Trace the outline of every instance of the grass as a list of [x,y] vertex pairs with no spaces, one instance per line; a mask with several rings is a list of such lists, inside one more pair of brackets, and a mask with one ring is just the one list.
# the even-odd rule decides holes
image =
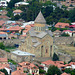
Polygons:
[[69,54],[69,55],[74,56],[75,56],[75,47],[68,45],[58,45],[58,51]]
[[10,62],[15,65],[16,65],[18,64],[14,61],[10,59],[8,59],[8,62]]
[[6,46],[4,50],[7,52],[11,52],[11,50],[17,48],[13,46],[12,47],[8,46]]

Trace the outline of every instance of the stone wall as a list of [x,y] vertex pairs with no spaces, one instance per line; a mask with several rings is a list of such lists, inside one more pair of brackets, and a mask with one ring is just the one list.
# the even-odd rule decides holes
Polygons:
[[0,58],[4,58],[11,59],[18,63],[25,61],[31,61],[36,57],[28,56],[19,56],[12,53],[10,53],[0,49]]
[[74,42],[74,37],[54,37],[53,40],[54,38],[54,43],[57,44],[70,44]]
[[10,39],[6,40],[0,40],[0,42],[2,42],[7,46],[13,46],[15,44],[21,44],[22,43],[22,39]]

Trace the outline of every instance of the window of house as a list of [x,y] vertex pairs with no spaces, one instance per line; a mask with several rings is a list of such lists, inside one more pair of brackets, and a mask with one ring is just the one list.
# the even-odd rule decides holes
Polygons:
[[2,4],[5,4],[5,2],[2,2]]
[[59,28],[61,28],[61,25],[59,25]]
[[67,3],[69,3],[68,1]]
[[48,49],[46,49],[46,53],[48,53]]

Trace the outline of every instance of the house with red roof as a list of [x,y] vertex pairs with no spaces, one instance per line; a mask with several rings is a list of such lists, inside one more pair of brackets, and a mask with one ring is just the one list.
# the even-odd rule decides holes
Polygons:
[[74,33],[70,30],[65,30],[62,32],[70,35],[70,37],[72,37],[72,33]]
[[53,32],[53,36],[55,37],[59,37],[61,35],[61,31],[57,30]]
[[5,15],[0,15],[0,19],[7,20],[9,19],[9,17]]
[[24,11],[22,11],[18,9],[13,11],[14,15],[15,17],[15,15],[19,15]]
[[2,26],[6,23],[4,22],[6,21],[0,20],[0,26]]
[[8,62],[7,58],[0,58],[0,63],[3,64],[7,64]]
[[57,28],[64,28],[69,27],[69,23],[63,23],[59,22],[54,26]]
[[63,75],[72,75],[67,73],[63,72],[65,73],[60,74]]
[[31,74],[38,75],[39,75],[39,68],[35,65],[33,63],[27,62],[21,62],[23,63],[18,63],[18,65],[17,70],[21,72],[25,72],[24,71]]
[[23,28],[18,26],[13,26],[15,27],[4,28],[0,28],[0,31],[9,32],[7,31],[12,32],[20,33]]
[[0,32],[0,40],[7,39],[8,39],[8,34],[5,32]]
[[13,75],[27,75],[27,73],[22,72],[18,70],[15,71],[10,74]]
[[42,64],[40,65],[44,66],[44,69],[47,73],[47,71],[49,67],[49,66],[53,65],[56,66],[61,70],[65,70],[66,64],[65,66],[63,61],[56,61],[48,60],[40,63]]
[[0,58],[0,69],[6,69],[6,70],[8,73],[10,75],[11,70],[9,65],[8,62],[7,58]]
[[44,69],[47,73],[47,71],[49,67],[49,66],[54,65],[55,65],[55,62],[51,60],[48,60],[40,63],[42,64],[40,65],[44,66]]
[[70,25],[69,28],[75,28],[75,23],[74,25]]

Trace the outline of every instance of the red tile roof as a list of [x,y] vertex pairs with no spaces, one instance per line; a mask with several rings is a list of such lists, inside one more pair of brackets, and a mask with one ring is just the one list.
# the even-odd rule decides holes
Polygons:
[[27,62],[23,62],[21,63],[17,63],[23,67],[28,67],[26,68],[30,69],[34,67],[39,68],[37,66],[32,63]]
[[21,72],[17,70],[17,71],[12,72],[11,75],[28,75],[26,73],[22,72]]
[[72,28],[70,27],[75,28],[75,25],[71,25],[68,27]]
[[62,31],[57,30],[52,33],[60,33]]
[[66,26],[69,27],[69,23],[63,23],[59,22],[54,26],[57,28],[65,28]]
[[10,18],[4,15],[1,15],[0,18],[4,19],[8,19]]
[[29,31],[27,30],[23,30],[24,33],[27,33]]
[[18,9],[16,10],[14,10],[13,13],[21,13],[24,12]]
[[50,60],[48,60],[43,62],[42,63],[42,64],[51,65],[55,65],[54,61]]
[[6,21],[0,20],[0,26],[2,26],[5,22]]
[[11,27],[7,29],[8,28],[0,28],[1,31],[7,31],[7,30],[11,31],[15,30],[16,31],[17,30],[18,31],[24,28],[17,26],[14,27]]
[[72,33],[73,32],[69,30],[65,30],[62,32],[68,32]]
[[75,65],[75,62],[70,62],[69,65]]
[[0,58],[0,62],[8,62],[7,58]]
[[8,34],[5,32],[0,32],[0,34]]
[[63,75],[71,75],[69,74],[68,74],[64,72],[65,73],[60,74]]

